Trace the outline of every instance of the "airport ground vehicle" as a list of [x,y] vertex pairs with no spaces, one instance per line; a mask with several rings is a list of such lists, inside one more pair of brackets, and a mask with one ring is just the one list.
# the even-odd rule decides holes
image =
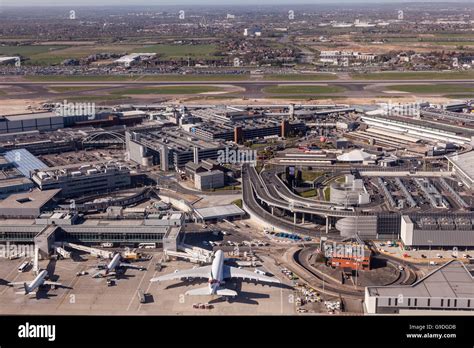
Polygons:
[[29,260],[24,262],[18,267],[18,272],[25,272],[28,267],[30,264]]
[[140,303],[146,303],[146,296],[145,292],[141,289],[139,289],[137,293],[138,298]]
[[151,249],[155,249],[156,247],[156,243],[140,243],[138,246],[138,248]]

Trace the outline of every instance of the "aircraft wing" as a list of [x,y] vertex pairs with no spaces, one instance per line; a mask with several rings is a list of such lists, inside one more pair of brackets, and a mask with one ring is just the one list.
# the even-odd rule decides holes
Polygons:
[[147,269],[145,267],[137,266],[131,264],[125,263],[120,263],[119,267],[126,268],[142,270],[143,270]]
[[278,279],[259,274],[249,271],[229,266],[224,266],[224,278],[239,278],[264,282],[275,283],[281,283]]
[[42,284],[47,285],[58,286],[62,286],[62,283],[48,281],[44,281],[44,283]]
[[21,285],[23,286],[25,282],[10,282],[6,285],[11,286],[16,286]]
[[176,279],[191,278],[209,278],[211,273],[211,265],[207,266],[206,266],[198,268],[186,270],[178,271],[178,272],[150,279],[151,282],[156,282]]

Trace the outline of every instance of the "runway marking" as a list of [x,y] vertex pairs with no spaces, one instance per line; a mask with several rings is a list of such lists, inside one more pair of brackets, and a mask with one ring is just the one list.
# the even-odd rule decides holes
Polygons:
[[[148,293],[150,288],[152,284],[152,282],[149,282],[149,284],[146,290],[146,293]],[[140,311],[142,306],[142,303],[140,303],[137,311]],[[152,277],[152,278],[156,277],[157,271],[155,271]]]
[[[78,276],[74,276],[74,277],[71,281],[67,286],[66,291],[56,307],[56,309],[59,309],[59,306],[61,306],[69,293],[73,290],[74,290],[74,285],[78,282],[80,277]],[[88,266],[86,265],[83,267],[81,268],[80,272],[84,270],[85,266],[86,267]],[[68,269],[68,268],[63,267],[63,268]],[[73,293],[72,295],[74,295]]]
[[[141,280],[138,285],[136,289],[133,293],[131,297],[131,299],[127,307],[126,311],[129,311],[130,308],[136,295],[137,294],[144,279],[147,273],[148,272],[144,272],[144,273]],[[150,267],[155,256],[156,255],[153,255],[148,265],[147,269],[147,271],[149,267]]]

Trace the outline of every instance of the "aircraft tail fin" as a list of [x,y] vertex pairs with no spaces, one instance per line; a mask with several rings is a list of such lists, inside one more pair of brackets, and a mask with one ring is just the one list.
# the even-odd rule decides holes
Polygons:
[[27,295],[29,293],[28,288],[26,283],[23,283],[23,289],[20,291],[16,292],[16,294]]
[[206,286],[206,287],[194,289],[190,290],[186,292],[186,295],[194,296],[205,295],[210,295],[211,293],[210,288]]
[[217,289],[216,294],[220,296],[227,296],[232,297],[237,296],[237,292],[236,291],[224,288],[220,289]]

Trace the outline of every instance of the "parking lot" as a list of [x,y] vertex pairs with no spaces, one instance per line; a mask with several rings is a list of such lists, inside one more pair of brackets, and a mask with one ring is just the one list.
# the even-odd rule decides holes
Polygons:
[[398,243],[391,246],[386,242],[376,242],[375,244],[377,248],[382,254],[386,254],[411,262],[424,263],[432,265],[440,265],[451,260],[456,259],[465,260],[463,261],[469,262],[474,254],[473,250],[461,249],[437,248],[418,250],[419,249],[411,250],[403,250]]

